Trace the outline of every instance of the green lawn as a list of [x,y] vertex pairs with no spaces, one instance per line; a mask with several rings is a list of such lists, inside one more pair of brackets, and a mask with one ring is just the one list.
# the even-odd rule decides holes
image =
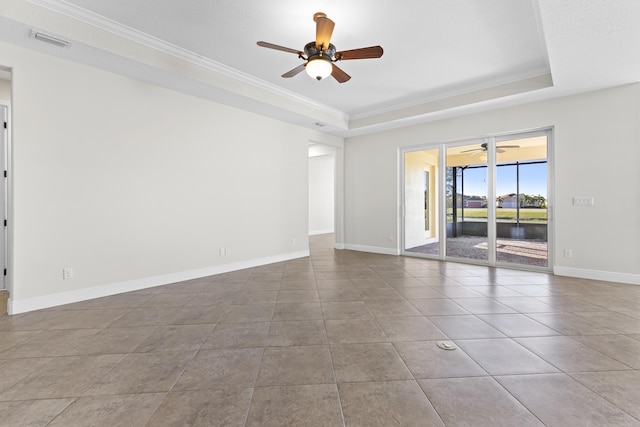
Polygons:
[[[547,209],[534,209],[520,208],[520,221],[523,222],[546,223],[547,219]],[[487,208],[464,208],[464,215],[465,219],[487,219]],[[497,208],[496,211],[497,221],[516,221],[516,209],[511,209]],[[450,207],[447,211],[448,218],[452,215],[452,210]],[[463,209],[458,208],[458,215],[460,219]]]

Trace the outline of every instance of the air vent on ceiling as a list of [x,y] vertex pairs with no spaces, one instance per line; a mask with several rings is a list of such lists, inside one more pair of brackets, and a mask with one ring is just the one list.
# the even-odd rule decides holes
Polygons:
[[53,45],[64,48],[70,47],[71,43],[65,40],[40,32],[41,31],[32,30],[31,35],[34,39]]

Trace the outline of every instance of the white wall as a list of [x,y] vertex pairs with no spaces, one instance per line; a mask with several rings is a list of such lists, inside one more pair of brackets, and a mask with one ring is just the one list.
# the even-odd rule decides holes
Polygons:
[[[364,248],[383,253],[396,253],[399,249],[397,239],[399,224],[398,152],[399,148],[554,126],[554,140],[555,203],[553,207],[556,255],[553,263],[558,274],[640,283],[640,224],[636,214],[640,209],[640,169],[637,163],[640,158],[640,85],[637,84],[429,123],[375,134],[349,138],[345,142],[345,247]],[[575,196],[596,198],[593,207],[573,206],[571,198]],[[574,258],[562,258],[562,249],[572,249]]]
[[[404,161],[404,186],[405,226],[404,245],[406,249],[424,245],[433,241],[437,236],[438,223],[437,208],[437,188],[438,152],[434,150],[422,150],[405,153]],[[429,230],[425,230],[425,195],[424,176],[425,172],[429,172]]]
[[[285,259],[308,255],[308,140],[342,143],[340,139],[147,84],[124,77],[0,43],[1,65],[13,68],[12,154],[10,232],[10,307],[13,313]],[[62,268],[73,268],[74,279],[62,280]],[[219,256],[219,248],[229,248],[228,256]]]
[[309,157],[309,235],[321,234],[334,232],[334,201],[335,193],[334,189],[335,183],[335,156],[332,154],[313,157]]

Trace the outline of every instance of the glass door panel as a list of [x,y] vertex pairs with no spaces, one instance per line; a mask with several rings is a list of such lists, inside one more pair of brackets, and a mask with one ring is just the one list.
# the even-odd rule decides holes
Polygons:
[[547,164],[547,135],[526,138],[498,140],[496,144],[496,262],[518,264],[529,266],[548,267]]
[[404,246],[405,252],[416,254],[440,255],[439,233],[439,220],[440,216],[438,204],[439,149],[434,149],[409,152],[405,153],[404,162]]
[[451,147],[446,148],[446,209],[447,215],[446,228],[446,257],[474,259],[487,261],[489,258],[488,237],[488,170],[487,163],[489,150],[487,144],[479,142],[477,144]]

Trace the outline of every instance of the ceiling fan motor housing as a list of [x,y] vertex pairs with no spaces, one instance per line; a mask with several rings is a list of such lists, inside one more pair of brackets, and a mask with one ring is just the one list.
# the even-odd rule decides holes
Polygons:
[[333,61],[333,58],[336,52],[336,49],[334,45],[330,43],[327,49],[321,50],[316,47],[316,42],[312,41],[305,45],[304,52],[308,59],[309,60],[320,58],[327,59],[325,60]]

